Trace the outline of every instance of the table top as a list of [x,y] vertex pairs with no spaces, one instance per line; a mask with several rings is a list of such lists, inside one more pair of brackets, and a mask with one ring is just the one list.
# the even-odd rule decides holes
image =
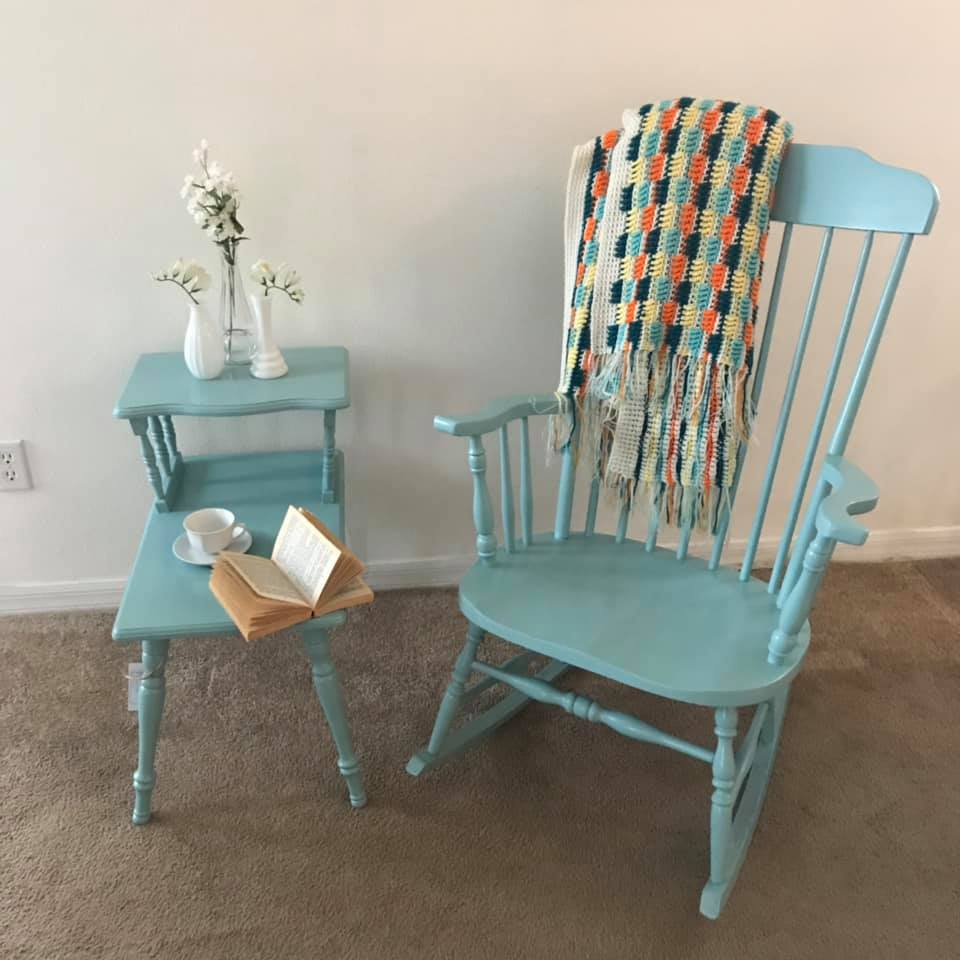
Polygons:
[[114,416],[126,419],[157,415],[235,416],[294,410],[338,410],[349,406],[348,352],[345,348],[337,346],[291,348],[283,352],[290,371],[283,377],[272,380],[261,380],[251,377],[249,366],[227,367],[218,379],[204,381],[194,378],[187,369],[181,352],[141,354],[114,411]]
[[[170,512],[150,511],[139,549],[113,628],[113,638],[120,642],[237,633],[235,626],[209,589],[210,567],[188,565],[174,556],[172,548],[187,513],[203,507],[218,506],[229,508],[252,534],[251,553],[268,557],[289,504],[306,507],[339,536],[343,537],[343,457],[337,453],[337,503],[323,503],[321,494],[322,450],[190,457],[184,459],[184,476]],[[318,628],[337,625],[346,620],[342,610],[313,621]]]

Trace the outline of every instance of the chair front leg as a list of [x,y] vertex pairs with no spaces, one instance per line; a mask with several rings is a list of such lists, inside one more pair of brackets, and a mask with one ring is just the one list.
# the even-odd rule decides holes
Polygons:
[[777,751],[789,693],[789,686],[785,686],[769,701],[760,705],[738,751],[734,751],[733,744],[737,728],[737,709],[727,707],[715,711],[716,750],[713,765],[713,792],[711,814],[711,860],[710,879],[702,891],[700,912],[711,919],[717,918],[729,897],[747,853],[762,807]]
[[169,648],[169,639],[156,639],[142,641],[142,656],[144,672],[140,681],[138,700],[138,765],[133,777],[135,800],[132,820],[135,825],[144,825],[150,820],[152,795],[156,783],[155,758],[160,724],[165,698],[165,669]]
[[484,631],[470,622],[468,628],[467,639],[454,667],[451,679],[444,694],[435,722],[427,750],[428,754],[437,755],[440,751],[447,734],[459,709],[476,656],[478,647],[484,636]]
[[724,707],[715,710],[715,733],[717,737],[717,745],[712,766],[712,779],[713,787],[711,817],[711,858],[710,883],[721,884],[726,878],[731,850],[731,839],[733,818],[734,790],[736,775],[736,763],[733,744],[736,736],[738,712],[736,708]]
[[[482,710],[454,730],[451,729],[458,714],[465,706],[476,701],[478,696],[500,682],[490,675],[467,688],[467,682],[475,667],[478,647],[484,636],[484,630],[470,622],[468,628],[467,639],[453,669],[452,676],[442,699],[428,745],[412,756],[406,767],[407,772],[416,777],[476,744],[514,717],[530,702],[531,697],[517,688],[492,705]],[[551,683],[569,669],[568,665],[556,660],[552,660],[531,678]],[[529,664],[532,654],[524,652],[503,663],[501,670],[522,674]]]
[[354,752],[341,686],[329,652],[329,637],[327,631],[314,629],[304,633],[304,646],[312,666],[314,686],[338,752],[338,768],[347,784],[351,805],[356,808],[363,807],[367,802],[360,766]]

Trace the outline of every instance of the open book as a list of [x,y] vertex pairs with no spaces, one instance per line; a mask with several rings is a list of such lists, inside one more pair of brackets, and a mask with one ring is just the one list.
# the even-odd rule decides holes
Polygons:
[[251,641],[314,617],[373,601],[373,592],[361,577],[365,565],[308,510],[290,506],[277,536],[271,558],[231,552],[220,553],[214,565],[209,587],[246,639]]

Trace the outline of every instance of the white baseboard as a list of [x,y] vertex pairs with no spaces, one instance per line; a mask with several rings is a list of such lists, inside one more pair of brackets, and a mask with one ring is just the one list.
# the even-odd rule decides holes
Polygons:
[[101,578],[95,579],[25,583],[0,584],[0,614],[8,614],[97,609],[116,609],[119,605],[126,582],[124,578]]
[[[123,577],[79,580],[0,584],[0,614],[8,614],[93,609],[115,609],[119,604],[125,584]],[[839,547],[835,559],[844,562],[878,562],[896,560],[913,560],[960,556],[960,526],[936,527],[873,531],[865,545],[858,548]],[[417,559],[369,563],[367,579],[375,591],[423,587],[450,586],[456,584],[475,559],[473,553]],[[764,538],[760,541],[756,563],[760,566],[772,563],[777,545],[776,538]],[[724,556],[724,563],[734,563],[741,557],[745,546],[745,540],[732,540]],[[670,540],[664,539],[664,546],[670,546]]]

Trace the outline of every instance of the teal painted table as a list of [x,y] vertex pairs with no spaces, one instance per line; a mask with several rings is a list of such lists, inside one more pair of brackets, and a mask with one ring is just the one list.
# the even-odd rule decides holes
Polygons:
[[[307,507],[342,538],[344,530],[344,463],[335,443],[335,411],[349,407],[348,351],[339,347],[306,347],[285,352],[290,371],[284,378],[268,381],[253,379],[247,367],[228,367],[219,379],[201,382],[190,375],[179,352],[141,355],[113,413],[131,423],[155,498],[113,628],[113,638],[120,643],[141,642],[144,673],[138,693],[139,751],[134,781],[134,824],[148,823],[156,778],[155,757],[165,694],[165,673],[171,639],[237,633],[233,623],[208,589],[209,568],[186,565],[173,556],[172,546],[189,511],[214,505],[231,509],[253,534],[251,552],[268,557],[288,504]],[[178,448],[173,416],[242,416],[291,410],[311,410],[323,412],[323,443],[317,448],[285,452],[183,457]],[[345,622],[345,613],[338,612],[299,626],[312,667],[315,688],[338,750],[340,771],[346,781],[352,806],[361,808],[366,801],[359,764],[354,754],[340,685],[329,651],[329,630]]]

